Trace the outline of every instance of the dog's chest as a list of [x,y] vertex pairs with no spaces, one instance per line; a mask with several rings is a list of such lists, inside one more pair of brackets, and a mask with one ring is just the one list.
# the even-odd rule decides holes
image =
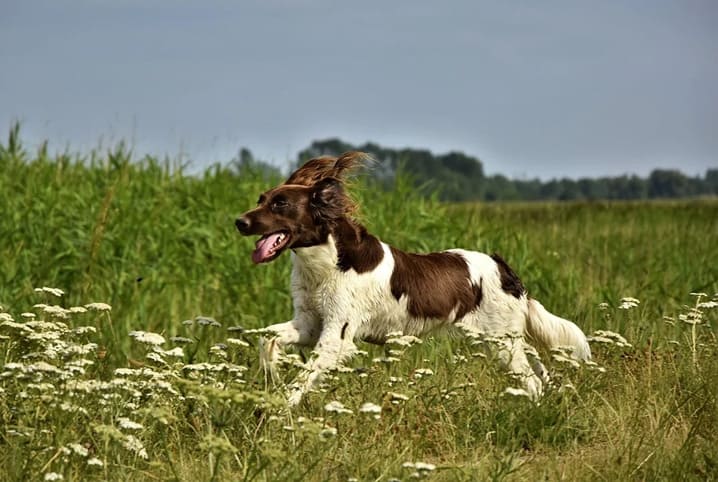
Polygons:
[[338,254],[334,243],[330,236],[329,242],[323,245],[299,250],[292,255],[293,268],[292,273],[292,294],[298,309],[302,309],[323,315],[333,308],[336,302],[336,298],[341,292],[342,279],[345,275],[337,269]]

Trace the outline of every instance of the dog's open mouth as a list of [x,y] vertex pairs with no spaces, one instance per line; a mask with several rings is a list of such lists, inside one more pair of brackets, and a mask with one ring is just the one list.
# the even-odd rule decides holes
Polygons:
[[290,239],[289,233],[283,231],[279,231],[262,236],[256,243],[255,248],[252,254],[252,261],[257,264],[271,261],[276,258],[287,245]]

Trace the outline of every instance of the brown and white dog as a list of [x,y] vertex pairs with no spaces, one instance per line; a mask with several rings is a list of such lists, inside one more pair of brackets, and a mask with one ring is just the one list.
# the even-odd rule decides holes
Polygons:
[[261,235],[251,256],[254,263],[270,262],[287,249],[292,251],[293,266],[291,284],[294,308],[294,319],[256,331],[271,334],[272,339],[263,342],[264,357],[272,363],[276,361],[283,347],[290,345],[313,348],[315,353],[290,388],[289,403],[294,406],[314,386],[325,371],[337,367],[357,350],[356,339],[382,345],[390,333],[400,332],[406,335],[421,336],[441,328],[461,328],[463,332],[481,333],[500,340],[497,352],[499,361],[508,371],[521,379],[523,387],[534,399],[540,396],[548,375],[537,357],[526,355],[535,352],[525,341],[525,336],[547,348],[570,347],[575,359],[590,360],[590,350],[584,333],[573,323],[550,313],[536,300],[529,298],[521,281],[500,256],[458,249],[428,254],[407,253],[384,243],[369,233],[353,216],[355,205],[345,190],[345,176],[369,158],[361,152],[348,152],[338,158],[324,157],[313,159],[292,173],[285,183],[262,194],[255,209],[248,211],[236,220],[236,226],[243,235]]

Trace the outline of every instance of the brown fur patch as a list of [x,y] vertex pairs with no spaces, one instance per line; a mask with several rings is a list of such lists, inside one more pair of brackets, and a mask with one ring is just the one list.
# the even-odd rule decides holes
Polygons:
[[512,295],[517,298],[518,298],[527,292],[521,281],[514,271],[510,267],[496,252],[490,256],[496,263],[499,271],[501,284],[502,289],[508,294]]
[[374,236],[368,233],[366,228],[346,219],[344,219],[336,224],[332,232],[336,240],[338,255],[338,261],[337,265],[340,270],[344,272],[352,269],[358,273],[364,273],[372,270],[380,263],[384,256],[384,252],[379,240]]
[[391,251],[395,260],[395,265],[390,282],[392,295],[398,300],[405,294],[408,298],[407,310],[412,316],[422,318],[446,318],[456,309],[455,321],[460,319],[469,312],[478,307],[482,298],[482,286],[470,283],[470,274],[465,259],[457,254],[448,252],[424,254],[407,253],[392,247]]
[[338,158],[326,156],[312,159],[296,170],[290,175],[285,184],[295,184],[307,186],[311,186],[325,178],[332,177],[343,181],[348,173],[360,167],[369,163],[371,158],[368,154],[356,151],[351,151],[343,154]]

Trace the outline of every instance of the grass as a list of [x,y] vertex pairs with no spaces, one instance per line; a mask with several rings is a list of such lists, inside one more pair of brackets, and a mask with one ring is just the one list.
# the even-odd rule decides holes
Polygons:
[[[717,406],[718,356],[715,327],[718,312],[711,301],[718,288],[718,264],[714,261],[718,226],[718,203],[708,200],[643,203],[495,204],[448,205],[417,197],[403,180],[388,194],[363,185],[356,190],[368,228],[384,240],[406,249],[426,251],[458,246],[502,254],[523,279],[531,294],[553,312],[575,320],[585,331],[610,330],[623,334],[633,346],[592,342],[599,367],[570,367],[543,354],[556,383],[539,405],[505,392],[513,382],[480,356],[467,340],[428,339],[418,346],[363,347],[368,353],[351,361],[347,371],[336,372],[294,412],[286,412],[280,390],[269,385],[258,365],[256,340],[238,330],[290,319],[289,257],[258,267],[251,264],[252,241],[235,234],[234,217],[254,204],[259,193],[277,181],[257,172],[215,166],[197,176],[187,176],[169,161],[146,158],[134,162],[125,148],[79,157],[25,151],[15,130],[0,151],[0,355],[4,361],[0,377],[0,479],[7,480],[182,480],[381,480],[423,478],[436,480],[707,480],[718,474]],[[297,370],[291,357],[282,373],[288,381]],[[324,410],[334,400],[352,412]],[[360,410],[366,402],[381,408],[379,414]],[[60,298],[50,290],[34,290],[45,285],[64,289]],[[629,296],[641,300],[635,307],[620,301]]]

